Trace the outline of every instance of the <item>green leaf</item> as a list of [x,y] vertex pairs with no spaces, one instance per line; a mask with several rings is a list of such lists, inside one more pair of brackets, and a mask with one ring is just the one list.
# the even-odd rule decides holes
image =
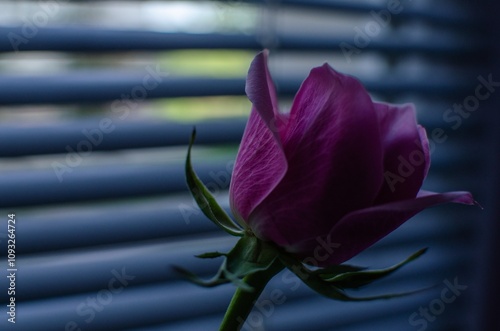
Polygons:
[[385,269],[362,271],[356,271],[343,273],[332,277],[326,277],[322,274],[322,278],[326,281],[335,285],[341,288],[358,288],[364,286],[373,282],[374,281],[385,277],[399,269],[408,263],[416,259],[422,255],[427,251],[427,247],[416,252],[403,261],[391,267]]
[[223,209],[219,206],[216,200],[209,190],[204,185],[195,172],[191,164],[191,149],[196,136],[196,130],[193,129],[189,145],[185,166],[186,178],[188,187],[196,202],[204,214],[214,223],[228,233],[234,236],[243,236],[243,230],[237,225],[236,225]]
[[197,255],[194,257],[205,259],[211,259],[220,257],[224,256],[228,256],[227,255],[226,253],[216,252],[206,252],[208,253],[199,254],[201,255]]
[[285,254],[281,254],[280,257],[281,262],[290,270],[298,276],[305,284],[318,293],[332,299],[343,301],[368,301],[406,296],[424,291],[429,289],[424,289],[402,293],[397,293],[365,297],[353,297],[345,293],[345,291],[341,288],[324,280],[319,274],[308,269],[299,261]]

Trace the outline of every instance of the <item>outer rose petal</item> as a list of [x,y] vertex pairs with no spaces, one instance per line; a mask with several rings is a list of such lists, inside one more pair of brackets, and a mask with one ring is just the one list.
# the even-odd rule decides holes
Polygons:
[[288,163],[288,170],[284,178],[251,214],[248,223],[259,238],[269,240],[281,246],[286,246],[310,237],[328,233],[337,220],[349,212],[372,205],[382,184],[382,152],[377,118],[370,97],[360,82],[349,76],[341,75],[326,64],[321,67],[314,68],[302,85],[295,98],[283,136],[283,144]]
[[267,65],[268,51],[264,50],[255,57],[250,66],[246,81],[245,91],[252,104],[271,131],[275,134],[278,141],[280,140],[277,134],[280,128],[285,122],[285,118],[279,112],[278,104],[275,87],[273,82]]
[[425,159],[424,177],[425,179],[427,175],[430,168],[431,161],[430,160],[430,148],[429,143],[425,129],[420,125],[418,125],[419,134],[421,143],[422,146]]
[[[340,264],[358,254],[393,231],[414,215],[423,210],[429,207],[440,204],[450,202],[466,204],[470,205],[477,204],[473,199],[471,193],[461,191],[444,193],[440,194],[431,192],[421,191],[416,199],[402,200],[355,211],[347,215],[332,228],[328,236],[322,236],[320,240],[332,244],[335,248],[332,254],[318,262],[319,266],[326,266],[336,264]],[[308,256],[314,258],[310,252],[318,252],[317,247],[321,247],[318,242],[318,238],[310,238],[310,239],[294,247],[290,247],[289,250],[304,258]],[[326,254],[322,253],[318,255],[324,256]]]
[[262,52],[256,56],[250,67],[247,78],[246,92],[253,105],[252,110],[240,146],[233,171],[229,192],[231,209],[238,221],[243,225],[253,210],[275,187],[283,177],[287,170],[287,163],[278,132],[276,128],[278,123],[284,123],[278,112],[275,89],[269,74],[267,66],[267,52]]
[[380,103],[375,103],[375,109],[378,116],[381,135],[384,152],[384,176],[385,180],[382,189],[377,198],[375,204],[381,204],[393,201],[415,198],[426,176],[430,163],[427,138],[424,129],[417,125],[415,110],[413,104],[395,105]]

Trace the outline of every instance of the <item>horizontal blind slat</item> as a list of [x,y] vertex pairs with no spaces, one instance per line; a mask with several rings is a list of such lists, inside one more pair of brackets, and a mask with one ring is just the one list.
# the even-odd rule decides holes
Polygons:
[[[3,91],[0,95],[0,105],[58,104],[81,103],[94,103],[112,101],[118,102],[113,107],[120,107],[119,103],[126,99],[136,104],[137,100],[164,98],[204,96],[237,96],[244,95],[245,78],[174,77],[170,76],[163,78],[155,88],[140,94],[136,90],[143,86],[144,73],[100,72],[75,72],[64,74],[45,76],[9,76],[5,75],[0,77],[0,87]],[[470,86],[464,81],[446,77],[432,80],[421,78],[406,79],[396,76],[391,76],[384,80],[362,79],[366,87],[369,91],[393,97],[399,94],[406,93],[422,94],[428,97],[438,97],[455,96],[470,90]],[[305,77],[286,76],[277,74],[275,78],[279,93],[284,96],[293,96]]]
[[[107,166],[79,167],[71,167],[61,162],[62,167],[56,166],[49,170],[32,170],[11,172],[0,175],[0,194],[3,198],[0,202],[0,208],[10,208],[81,201],[90,201],[158,195],[170,193],[188,192],[182,164],[150,165],[124,165],[111,167]],[[202,163],[194,166],[198,174],[203,181],[208,182],[212,180],[210,174],[226,168],[227,162],[218,162]],[[60,170],[53,169],[67,169],[63,167],[67,167],[70,171]]]
[[[145,31],[129,31],[69,26],[64,28],[44,27],[39,29],[36,37],[28,42],[17,47],[17,51],[48,51],[71,52],[118,52],[139,50],[144,51],[160,51],[186,49],[198,50],[203,49],[260,50],[267,46],[261,35],[206,33],[206,34]],[[479,38],[441,39],[428,38],[424,40],[411,40],[396,36],[395,38],[374,39],[362,47],[363,51],[375,51],[386,52],[390,55],[402,55],[410,53],[417,53],[424,56],[452,56],[472,54],[479,54],[485,49],[486,39]],[[342,52],[341,43],[348,43],[354,46],[355,30],[351,34],[344,36],[334,35],[314,35],[302,36],[278,33],[273,38],[273,43],[278,44],[281,51],[327,51]],[[0,27],[0,51],[11,52],[15,50],[9,38],[9,34],[22,35],[23,27]]]
[[[20,123],[10,123],[0,124],[0,158],[47,154],[67,153],[72,150],[77,152],[79,145],[90,143],[93,152],[98,151],[112,151],[116,150],[179,146],[185,146],[189,140],[190,134],[193,127],[197,130],[196,146],[212,146],[220,144],[239,144],[247,119],[239,118],[212,120],[206,120],[186,123],[170,120],[133,120],[121,119],[119,115],[129,115],[124,110],[123,112],[89,118],[30,126]],[[132,108],[126,110],[132,113]],[[15,140],[15,144],[10,143]]]
[[236,3],[240,1],[259,4],[265,4],[272,8],[277,6],[292,7],[296,7],[303,10],[312,9],[324,11],[327,10],[337,13],[350,13],[366,15],[372,11],[376,11],[387,10],[390,5],[394,5],[393,11],[398,13],[393,15],[395,20],[421,20],[427,23],[436,24],[440,26],[450,26],[457,29],[462,28],[478,22],[474,15],[470,15],[470,8],[461,8],[460,6],[452,7],[437,3],[433,3],[432,9],[427,7],[421,8],[411,6],[411,0],[391,3],[392,2],[384,2],[379,4],[366,2],[362,2],[326,0],[281,0],[274,2],[267,0],[222,0],[221,2],[230,3]]

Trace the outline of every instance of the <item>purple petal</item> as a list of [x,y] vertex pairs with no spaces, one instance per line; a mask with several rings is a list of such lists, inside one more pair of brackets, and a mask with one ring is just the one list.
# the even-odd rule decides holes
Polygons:
[[268,50],[264,50],[255,57],[250,66],[247,77],[245,91],[249,99],[270,130],[279,138],[277,134],[286,121],[285,121],[283,116],[279,113],[278,101],[276,94],[276,90],[267,65],[268,57]]
[[287,163],[278,132],[275,128],[278,123],[284,123],[279,116],[274,85],[270,78],[267,66],[267,52],[262,52],[257,55],[251,65],[248,73],[246,91],[253,104],[250,116],[240,146],[233,171],[230,187],[230,206],[235,216],[242,225],[248,219],[250,214],[255,208],[275,187],[287,171]]
[[[421,191],[417,198],[413,199],[398,201],[372,207],[361,210],[355,211],[347,215],[332,228],[327,238],[329,242],[334,243],[338,246],[333,253],[325,261],[321,261],[322,265],[340,264],[358,254],[393,231],[414,215],[427,208],[436,205],[449,202],[471,205],[477,204],[469,192],[459,191],[457,192],[437,193]],[[302,248],[296,246],[295,250],[304,250],[306,245],[310,246],[315,241],[311,240],[307,243],[304,243]],[[311,251],[311,246],[307,248]]]
[[375,103],[375,108],[379,119],[379,123],[384,153],[384,184],[380,193],[376,200],[376,204],[383,204],[391,201],[409,199],[414,198],[422,185],[430,165],[428,141],[425,133],[425,129],[417,125],[414,106],[412,104],[394,105],[379,103]]
[[418,125],[419,135],[422,146],[425,159],[424,175],[424,179],[426,178],[431,165],[430,154],[430,147],[425,128],[420,125]]
[[360,82],[351,77],[339,74],[326,64],[312,70],[309,76],[303,83],[295,98],[283,136],[283,144],[288,163],[288,172],[275,189],[255,210],[250,216],[251,226],[255,233],[263,239],[270,240],[279,245],[286,246],[305,238],[327,233],[337,220],[349,212],[371,205],[380,189],[383,180],[382,161],[382,152],[377,118],[370,97]]

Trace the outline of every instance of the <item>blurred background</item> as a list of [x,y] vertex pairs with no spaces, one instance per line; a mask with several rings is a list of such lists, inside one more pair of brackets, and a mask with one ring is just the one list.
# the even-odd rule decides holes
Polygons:
[[[423,188],[437,191],[470,190],[485,209],[455,205],[436,207],[422,212],[386,238],[350,262],[375,268],[391,266],[422,247],[431,247],[423,257],[385,280],[351,294],[360,296],[409,290],[435,285],[435,289],[401,299],[349,304],[326,300],[284,272],[273,279],[263,297],[265,301],[273,290],[284,291],[284,302],[255,309],[243,330],[499,330],[497,305],[499,268],[499,162],[497,94],[499,84],[496,5],[487,1],[306,0],[230,1],[40,1],[2,1],[0,5],[0,298],[2,305],[1,330],[217,330],[235,287],[228,285],[206,290],[181,280],[170,267],[177,264],[207,278],[216,273],[220,260],[197,260],[194,255],[210,251],[227,251],[235,242],[205,219],[186,190],[183,167],[190,133],[194,125],[199,133],[192,156],[195,169],[223,206],[228,207],[227,190],[236,153],[251,105],[244,95],[245,76],[252,58],[263,48],[270,49],[270,68],[278,89],[282,111],[289,110],[295,93],[311,68],[327,62],[339,71],[359,77],[376,101],[416,104],[419,122],[426,127],[432,150],[432,167]],[[16,216],[16,324],[8,323],[7,219],[13,212]]]

